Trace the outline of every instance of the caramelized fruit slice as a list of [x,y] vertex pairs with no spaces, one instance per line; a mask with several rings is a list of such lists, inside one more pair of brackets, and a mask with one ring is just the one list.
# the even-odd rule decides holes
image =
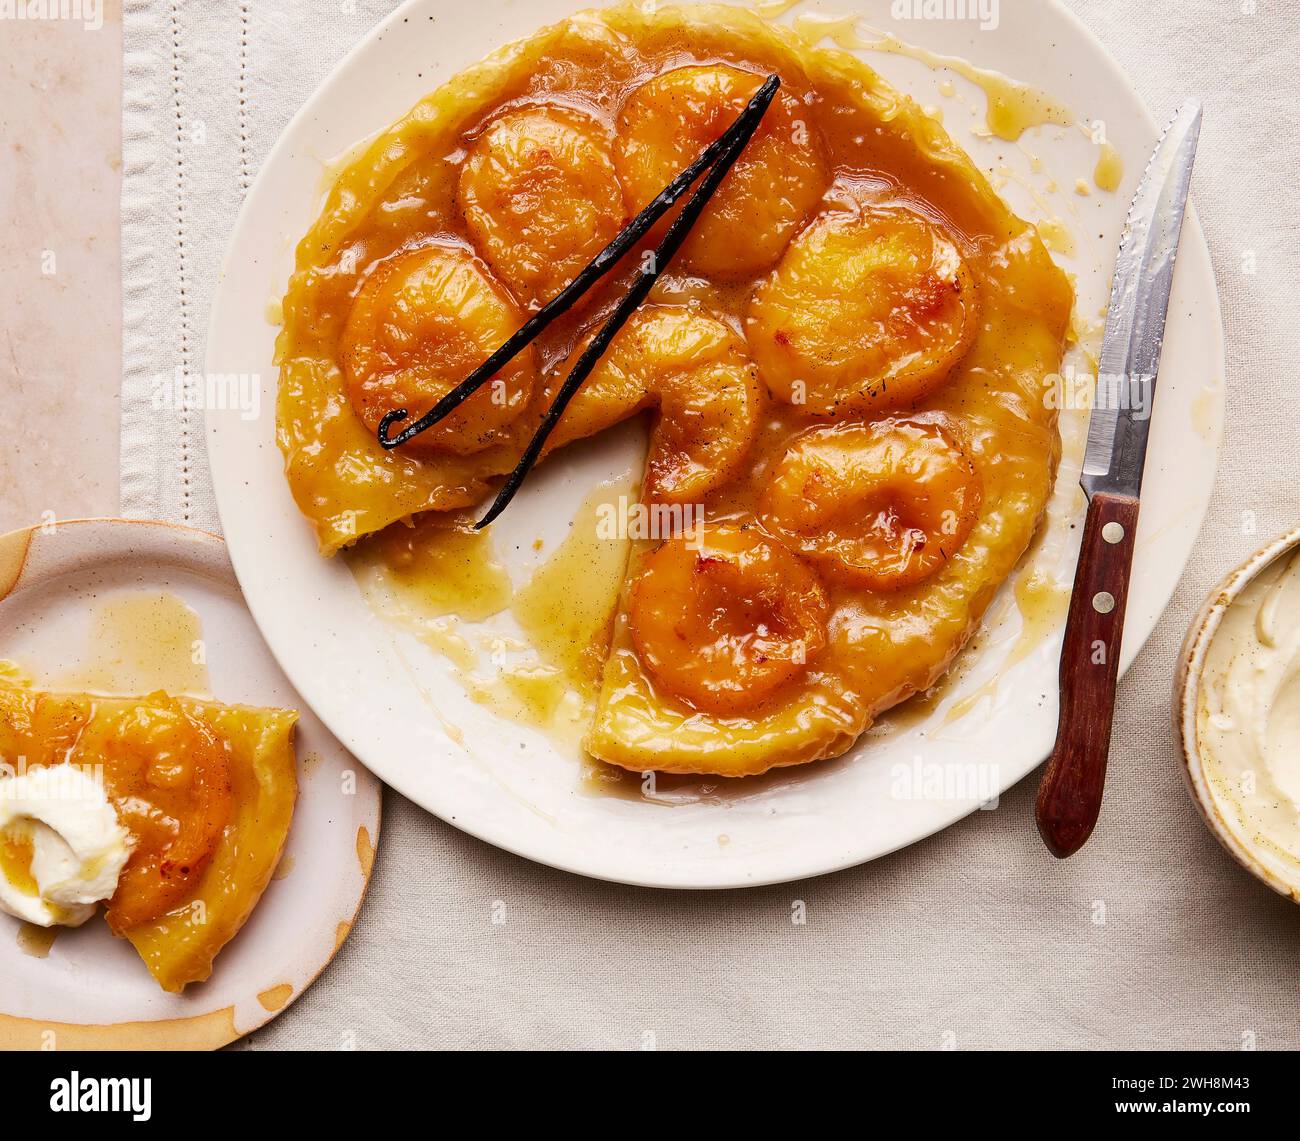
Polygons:
[[981,499],[981,483],[953,420],[938,413],[866,424],[846,424],[813,429],[796,438],[765,487],[759,510],[764,527],[818,564],[823,573],[848,584],[886,592],[917,584],[939,570],[965,541],[975,523]]
[[757,291],[751,305],[747,331],[751,349],[770,392],[779,399],[821,415],[857,416],[914,404],[940,385],[969,348],[977,329],[977,301],[973,278],[955,244],[930,222],[907,209],[837,210],[820,218],[792,243],[778,267]]
[[536,106],[508,112],[495,120],[475,140],[459,177],[460,202],[469,232],[484,257],[521,303],[536,306],[556,296],[617,234],[626,221],[623,196],[603,129],[590,117],[557,106]]
[[701,710],[726,714],[749,710],[804,673],[810,660],[825,646],[829,602],[815,574],[787,549],[749,529],[718,525],[705,528],[698,537],[682,536],[667,541],[644,561],[631,595],[629,614],[631,633],[640,661],[661,685]]
[[[372,432],[391,409],[407,408],[410,422],[424,413],[491,355],[524,321],[513,299],[474,255],[459,247],[433,245],[399,254],[381,263],[370,275],[353,304],[339,347],[353,409]],[[470,455],[496,443],[496,432],[520,415],[531,398],[537,375],[531,348],[515,358],[445,421],[409,442],[409,449]]]
[[[681,252],[682,264],[709,276],[734,280],[750,278],[772,266],[818,205],[830,180],[824,145],[791,93],[781,89],[753,138],[728,175]],[[639,87],[626,102],[619,116],[615,163],[633,209],[639,211],[729,128],[764,81],[764,76],[721,64],[683,67],[663,73]]]
[[120,716],[101,742],[105,787],[133,841],[133,849],[105,915],[115,934],[155,919],[191,895],[232,812],[231,785],[227,747],[204,722],[164,694],[156,694]]
[[[645,498],[651,502],[691,503],[730,479],[744,461],[758,432],[764,396],[755,368],[742,341],[728,326],[713,318],[685,308],[649,306],[637,313],[622,331],[569,405],[548,445],[552,449],[599,432],[648,407],[657,406],[660,414],[651,439],[645,484]],[[550,382],[556,388],[580,355],[583,344]]]
[[71,697],[29,690],[21,679],[0,680],[0,764],[7,763],[17,771],[23,766],[30,768],[54,765],[64,760],[75,747],[89,720],[90,713],[83,702]]
[[174,992],[210,976],[214,957],[239,931],[257,905],[280,862],[292,820],[297,790],[295,739],[296,712],[219,705],[179,699],[182,706],[208,724],[229,749],[232,811],[193,895],[154,920],[129,929],[125,934],[163,989]]

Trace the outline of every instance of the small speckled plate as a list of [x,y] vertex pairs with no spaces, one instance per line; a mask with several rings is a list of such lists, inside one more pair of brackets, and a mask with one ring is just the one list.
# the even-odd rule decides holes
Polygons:
[[1207,778],[1199,746],[1198,717],[1202,681],[1208,652],[1229,608],[1261,572],[1287,554],[1300,548],[1300,527],[1269,542],[1227,576],[1212,591],[1190,627],[1181,651],[1174,689],[1173,719],[1175,732],[1181,743],[1184,776],[1200,813],[1215,836],[1238,863],[1272,889],[1300,903],[1300,880],[1277,860],[1262,857],[1222,803],[1211,781]]
[[[223,542],[215,536],[178,526],[117,520],[85,520],[25,529],[0,537],[0,659],[13,660],[42,685],[98,669],[120,668],[126,676],[140,676],[141,662],[132,662],[132,643],[140,649],[139,628],[116,640],[107,658],[96,662],[99,618],[129,600],[163,599],[201,631],[212,695],[222,702],[298,709],[299,789],[295,816],[280,868],[245,927],[217,958],[212,977],[176,996],[162,992],[128,943],[114,938],[101,918],[59,934],[46,954],[19,921],[0,913],[0,1049],[213,1049],[268,1023],[313,983],[347,937],[368,885],[380,823],[380,784],[355,762],[306,707],[274,661],[244,605]],[[162,642],[176,641],[174,624],[158,632]]]

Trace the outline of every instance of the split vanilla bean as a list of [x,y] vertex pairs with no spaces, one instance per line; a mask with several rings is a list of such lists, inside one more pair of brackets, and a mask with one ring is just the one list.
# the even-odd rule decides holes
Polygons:
[[394,449],[445,419],[605,277],[701,177],[705,175],[628,292],[575,364],[522,456],[477,528],[486,527],[506,509],[540,456],[546,442],[574,395],[622,328],[641,305],[694,228],[718,188],[752,138],[780,87],[779,76],[770,75],[731,127],[675,179],[592,260],[563,291],[545,305],[482,364],[420,419],[390,437],[389,430],[409,416],[408,409],[392,410],[384,416],[377,431],[378,440],[385,449]]

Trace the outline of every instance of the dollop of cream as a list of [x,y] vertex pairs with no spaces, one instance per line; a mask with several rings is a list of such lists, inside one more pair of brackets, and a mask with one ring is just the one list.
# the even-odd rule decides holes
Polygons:
[[1204,771],[1223,814],[1243,845],[1290,883],[1300,874],[1300,551],[1283,557],[1264,569],[1229,606],[1205,657],[1198,712],[1198,743]]
[[63,764],[35,769],[0,780],[0,910],[40,927],[79,926],[93,916],[99,903],[112,898],[131,848],[129,833],[123,828],[100,780],[76,765]]

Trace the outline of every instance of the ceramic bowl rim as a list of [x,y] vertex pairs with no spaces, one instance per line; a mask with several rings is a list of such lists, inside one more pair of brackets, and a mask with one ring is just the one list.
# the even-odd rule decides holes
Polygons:
[[1267,866],[1237,834],[1223,814],[1206,776],[1198,738],[1197,713],[1207,654],[1229,607],[1264,569],[1288,553],[1300,549],[1300,525],[1272,539],[1225,576],[1210,593],[1191,624],[1180,652],[1174,687],[1173,719],[1175,735],[1178,740],[1182,772],[1195,805],[1212,833],[1240,865],[1276,892],[1300,904],[1300,872],[1290,881]]

